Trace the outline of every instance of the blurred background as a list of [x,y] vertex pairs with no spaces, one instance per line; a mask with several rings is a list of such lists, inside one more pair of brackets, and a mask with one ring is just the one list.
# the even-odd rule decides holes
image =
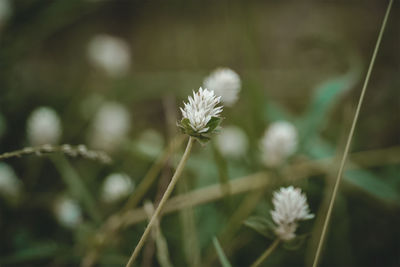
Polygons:
[[[0,161],[0,266],[74,266],[91,263],[101,266],[119,266],[126,263],[146,224],[143,207],[146,199],[156,203],[162,195],[184,146],[176,126],[183,100],[202,85],[205,78],[219,67],[231,68],[239,75],[241,89],[235,104],[224,108],[221,136],[205,146],[196,144],[175,195],[234,181],[262,170],[272,181],[264,188],[229,194],[209,201],[179,208],[165,215],[160,227],[162,233],[147,243],[137,266],[220,266],[211,239],[216,236],[233,266],[249,266],[273,241],[242,224],[250,215],[267,215],[271,206],[271,192],[284,185],[295,184],[306,192],[311,210],[317,217],[304,223],[305,241],[291,250],[280,248],[265,262],[265,266],[307,266],[313,258],[327,201],[337,169],[337,157],[341,154],[388,1],[377,0],[285,1],[171,1],[85,0],[52,1],[32,0],[0,0],[0,153],[45,144],[85,144],[87,148],[105,151],[112,157],[112,164],[104,164],[83,148],[85,157],[72,157],[59,153],[41,156],[32,155]],[[336,203],[320,266],[399,266],[400,262],[400,72],[400,4],[395,0],[358,122],[348,166]],[[271,123],[282,120],[289,121],[298,131],[298,145],[295,153],[278,167],[263,165],[260,141]],[[99,234],[110,216],[121,210],[130,195],[135,195],[142,181],[149,176],[155,180],[131,206],[131,223],[108,236]],[[235,133],[223,136],[225,127]]]

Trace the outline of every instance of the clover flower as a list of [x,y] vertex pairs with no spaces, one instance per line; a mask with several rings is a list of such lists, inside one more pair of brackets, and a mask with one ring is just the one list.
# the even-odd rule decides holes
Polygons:
[[99,68],[104,70],[109,76],[115,77],[123,75],[127,73],[130,67],[131,63],[131,54],[129,46],[127,42],[122,39],[108,35],[104,34],[100,34],[92,38],[88,46],[88,55],[89,59],[93,65]]
[[55,110],[51,108],[47,107],[39,107],[32,112],[28,119],[27,124],[27,132],[29,141],[32,145],[37,146],[47,144],[56,144],[59,140],[62,132],[61,127],[61,123],[60,119]]
[[94,118],[91,128],[89,139],[89,143],[95,148],[103,150],[110,152],[114,150],[123,140],[127,135],[131,127],[131,120],[129,112],[124,106],[119,103],[115,102],[107,102],[101,105]]
[[103,200],[104,201],[109,203],[117,201],[127,196],[133,191],[134,185],[130,177],[125,174],[121,173],[113,173],[106,177],[106,178],[103,184],[102,191],[102,196],[101,196]]
[[241,82],[240,78],[238,74],[232,70],[228,68],[219,68],[214,71],[207,77],[203,81],[204,87],[214,91],[217,96],[221,96],[221,101],[227,106],[231,106],[237,101],[238,97],[241,87]]
[[279,121],[271,124],[271,126],[266,130],[264,135],[261,141],[261,147],[263,163],[269,167],[274,167],[278,166],[284,162],[288,157],[294,153],[297,147],[297,130],[291,123],[283,121]]
[[248,140],[246,135],[243,130],[238,127],[234,126],[227,126],[222,129],[220,134],[216,135],[216,144],[222,155],[227,156],[225,157],[239,158],[245,154],[248,148]]
[[5,163],[0,163],[0,194],[1,194],[8,198],[12,198],[15,199],[19,197],[21,190],[21,183],[13,169],[7,164]]
[[204,89],[204,90],[200,87],[198,91],[193,93],[193,97],[189,96],[188,99],[188,103],[184,103],[184,108],[180,108],[183,117],[181,121],[178,125],[182,130],[183,132],[195,137],[197,137],[200,141],[204,141],[209,139],[209,135],[218,127],[221,120],[220,115],[222,111],[223,107],[221,106],[216,107],[220,102],[221,97],[216,96],[212,90]]
[[54,208],[54,212],[57,219],[62,226],[69,228],[73,228],[77,226],[82,220],[82,214],[81,209],[78,203],[74,200],[68,197],[62,197],[56,201]]
[[273,193],[273,199],[272,201],[275,209],[271,211],[271,215],[273,220],[276,225],[275,232],[278,237],[283,240],[290,240],[296,237],[295,232],[298,226],[298,221],[310,219],[315,216],[309,212],[309,208],[305,194],[302,193],[300,188],[294,188],[293,185],[285,188],[283,187]]

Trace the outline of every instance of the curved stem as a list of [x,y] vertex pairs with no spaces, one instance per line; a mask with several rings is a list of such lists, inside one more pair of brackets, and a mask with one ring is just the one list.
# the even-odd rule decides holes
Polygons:
[[268,256],[276,249],[280,242],[280,239],[278,238],[274,240],[274,241],[260,257],[249,267],[256,267],[258,266],[267,259]]
[[148,237],[154,224],[155,224],[160,213],[167,200],[171,194],[178,180],[181,175],[185,165],[188,159],[193,143],[195,139],[192,137],[190,137],[185,151],[169,184],[157,208],[151,218],[143,234],[133,252],[126,266],[131,267],[138,256],[140,251]]
[[386,25],[390,12],[392,6],[393,0],[390,0],[388,5],[386,11],[374,50],[363,85],[358,103],[349,134],[347,139],[345,148],[337,176],[334,186],[327,213],[324,222],[321,235],[319,239],[318,245],[312,267],[317,267],[319,260],[326,233],[331,216],[334,204],[336,198],[342,175],[350,147],[361,108],[366,90],[379,48]]

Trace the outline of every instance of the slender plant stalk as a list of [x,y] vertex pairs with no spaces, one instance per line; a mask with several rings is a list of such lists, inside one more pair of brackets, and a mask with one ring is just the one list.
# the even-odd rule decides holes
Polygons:
[[92,150],[88,150],[85,145],[79,145],[75,146],[67,144],[59,145],[44,144],[46,145],[31,147],[26,147],[22,149],[4,153],[0,154],[0,160],[9,159],[9,158],[26,156],[27,155],[35,155],[39,156],[47,154],[60,153],[73,157],[78,157],[78,156],[93,160],[97,160],[103,163],[107,164],[111,163],[111,159],[105,152],[101,151]]
[[189,140],[185,151],[169,184],[159,204],[145,230],[143,234],[133,252],[126,266],[131,267],[138,256],[140,251],[144,244],[147,238],[151,231],[152,226],[156,223],[159,215],[161,211],[167,200],[171,194],[178,180],[181,175],[185,165],[188,159],[193,143],[195,139],[193,137],[189,137]]
[[274,241],[260,257],[249,267],[256,267],[258,266],[265,261],[268,257],[278,246],[280,242],[280,239],[278,238],[274,240]]
[[313,267],[317,267],[319,260],[327,229],[330,219],[335,200],[337,194],[345,164],[356,126],[363,101],[366,90],[371,74],[379,48],[381,41],[386,25],[390,12],[392,6],[393,0],[390,0],[383,21],[378,37],[373,53],[368,69],[363,85],[361,93],[351,127],[347,140],[345,148],[335,183],[331,198],[329,204],[328,210],[325,218],[323,227],[322,231],[313,263]]
[[[191,191],[187,193],[175,196],[168,200],[163,210],[163,214],[171,213],[193,206],[197,206],[219,200],[226,196],[220,184],[219,183]],[[348,168],[354,170],[362,168],[366,168],[391,164],[396,164],[400,163],[400,146],[391,148],[353,153],[350,158],[361,165],[350,163]],[[334,163],[333,158],[319,160],[315,160],[303,163],[297,163],[293,165],[293,169],[287,172],[293,175],[293,181],[299,181],[307,178],[313,176],[325,174],[331,174],[331,168]],[[229,183],[232,195],[240,194],[251,191],[255,191],[271,185],[270,180],[271,174],[267,172],[261,172],[231,180]],[[147,218],[143,208],[138,208],[133,210],[127,211],[122,219],[125,226],[133,225],[146,220]],[[352,185],[351,179],[347,182]]]

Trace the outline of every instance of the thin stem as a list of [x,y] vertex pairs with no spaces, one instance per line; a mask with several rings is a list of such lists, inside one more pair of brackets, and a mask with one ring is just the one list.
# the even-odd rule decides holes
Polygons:
[[26,147],[22,149],[4,153],[0,154],[0,160],[16,157],[21,157],[27,155],[35,155],[40,156],[45,154],[58,153],[62,153],[72,157],[80,156],[89,159],[93,160],[97,160],[106,164],[111,163],[111,158],[105,153],[101,151],[88,150],[85,145],[81,145],[73,146],[68,144],[58,145],[44,144],[46,145],[31,147]]
[[171,194],[178,180],[181,175],[185,165],[188,159],[193,143],[195,139],[192,137],[190,137],[185,151],[169,184],[160,202],[144,232],[133,252],[126,266],[131,267],[138,256],[140,251],[148,237],[151,231],[152,226],[156,223],[159,215],[161,211],[167,200]]
[[280,239],[278,238],[274,240],[274,241],[260,257],[249,267],[256,267],[258,266],[265,261],[272,252],[276,249],[280,242]]
[[392,6],[393,0],[390,0],[383,21],[378,37],[364,82],[361,93],[358,103],[349,134],[347,140],[344,152],[340,165],[339,169],[330,201],[327,213],[325,218],[323,227],[322,231],[313,263],[313,267],[317,267],[319,260],[323,243],[325,238],[328,225],[332,212],[333,207],[340,183],[345,164],[356,126],[363,101],[366,90],[371,74],[375,61],[377,54],[390,12]]

